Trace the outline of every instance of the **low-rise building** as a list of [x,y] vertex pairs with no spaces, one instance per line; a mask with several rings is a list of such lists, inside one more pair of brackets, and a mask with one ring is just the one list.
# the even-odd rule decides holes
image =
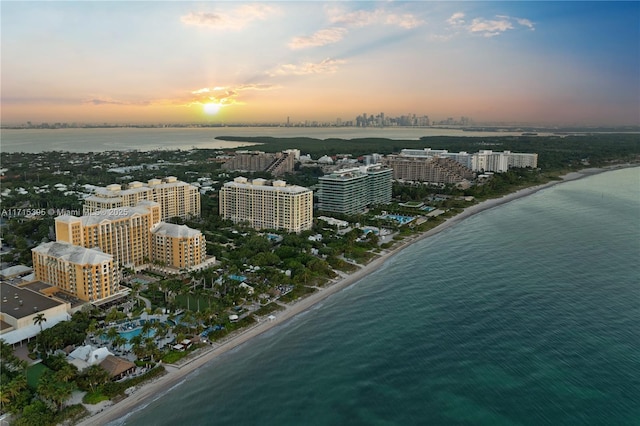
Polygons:
[[[60,322],[69,319],[70,304],[55,298],[46,296],[30,289],[5,283],[0,283],[0,339],[11,345],[27,341],[34,337],[43,329],[52,327]],[[44,319],[37,324],[34,320],[41,313]]]

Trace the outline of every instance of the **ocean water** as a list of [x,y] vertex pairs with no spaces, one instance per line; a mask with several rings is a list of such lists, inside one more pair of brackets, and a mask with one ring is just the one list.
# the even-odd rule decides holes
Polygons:
[[433,237],[417,243],[390,259],[381,269],[288,322],[226,354],[190,375],[188,379],[146,406],[113,424],[140,425],[557,425],[640,425],[640,167],[604,173],[545,189],[533,195],[481,213]]

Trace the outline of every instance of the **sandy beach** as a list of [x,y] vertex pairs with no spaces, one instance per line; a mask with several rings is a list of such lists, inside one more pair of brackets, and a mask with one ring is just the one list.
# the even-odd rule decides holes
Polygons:
[[298,301],[291,303],[284,310],[273,314],[276,318],[272,320],[264,319],[253,326],[219,344],[214,345],[178,367],[166,365],[167,374],[153,381],[143,385],[126,398],[117,403],[106,407],[83,420],[79,424],[85,426],[103,425],[125,416],[141,406],[149,403],[158,395],[174,386],[184,379],[187,375],[206,364],[218,356],[283,323],[294,316],[303,312],[319,302],[360,280],[383,265],[389,259],[413,243],[441,232],[469,217],[492,208],[532,194],[556,184],[615,169],[615,168],[587,169],[577,172],[567,174],[560,180],[533,187],[523,189],[499,198],[487,200],[467,208],[459,214],[447,220],[438,226],[422,234],[407,238],[390,250],[385,252],[360,269],[340,280]]

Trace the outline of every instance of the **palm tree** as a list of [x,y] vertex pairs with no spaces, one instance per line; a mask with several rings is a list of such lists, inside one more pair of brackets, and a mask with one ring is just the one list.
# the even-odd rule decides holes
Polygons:
[[56,379],[66,383],[71,381],[77,376],[78,370],[76,366],[72,364],[66,363],[61,369],[57,371],[55,375]]
[[109,340],[113,341],[118,335],[117,329],[114,327],[112,327],[108,329],[106,335]]
[[96,320],[94,318],[89,324],[88,328],[87,329],[87,333],[94,335],[96,332],[98,328],[98,325]]
[[7,385],[7,387],[3,386],[3,387],[0,391],[0,408],[3,412],[5,407],[5,406],[10,403],[11,399],[12,399],[9,395],[9,390]]
[[93,392],[101,385],[105,383],[109,380],[109,373],[99,365],[95,364],[86,369],[83,373],[80,380],[86,389],[87,388]]
[[142,332],[145,336],[147,338],[150,331],[153,327],[153,324],[149,321],[147,320],[142,326]]
[[118,348],[120,348],[128,342],[127,339],[120,335],[119,335],[115,337],[113,341],[113,345]]
[[43,329],[42,323],[47,321],[46,317],[45,317],[44,313],[39,313],[33,317],[34,326],[35,325],[39,325],[40,327],[41,333]]

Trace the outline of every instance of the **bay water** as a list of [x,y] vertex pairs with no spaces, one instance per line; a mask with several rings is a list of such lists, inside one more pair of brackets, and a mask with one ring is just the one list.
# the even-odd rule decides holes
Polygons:
[[[464,131],[460,129],[404,127],[374,128],[342,127],[209,127],[201,128],[76,128],[54,129],[0,129],[0,152],[21,152],[34,153],[46,151],[95,152],[123,150],[171,150],[180,149],[189,150],[194,148],[205,149],[225,149],[234,147],[214,138],[221,136],[252,137],[263,136],[292,138],[297,137],[307,137],[320,139],[335,138],[351,139],[356,138],[381,138],[411,140],[416,140],[424,136],[518,136],[521,132]],[[552,133],[540,133],[541,137]]]
[[306,312],[227,353],[189,375],[186,380],[114,424],[139,425],[525,425],[636,425],[640,424],[640,168],[628,168],[563,183],[474,216],[434,236],[414,244],[386,262],[382,268]]

